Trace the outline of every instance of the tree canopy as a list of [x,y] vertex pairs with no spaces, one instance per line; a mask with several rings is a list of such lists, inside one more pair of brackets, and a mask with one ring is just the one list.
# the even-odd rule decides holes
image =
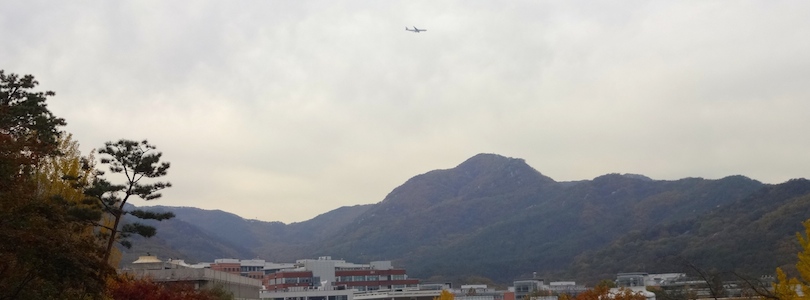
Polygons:
[[[619,288],[613,291],[611,289],[608,285],[600,284],[593,288],[580,293],[573,299],[576,300],[646,300],[646,296],[643,294],[627,288]],[[571,298],[566,296],[565,298]]]
[[[109,142],[98,152],[104,156],[101,162],[110,165],[110,172],[125,174],[126,182],[117,186],[103,178],[103,172],[96,170],[93,155],[82,156],[72,135],[60,130],[66,123],[64,119],[57,117],[47,108],[46,101],[54,92],[37,90],[38,83],[32,75],[21,76],[0,70],[0,299],[118,299],[110,292],[122,290],[121,281],[110,280],[117,277],[110,263],[117,255],[112,242],[133,233],[151,237],[155,232],[154,228],[136,223],[125,224],[119,229],[124,205],[132,194],[147,200],[157,199],[161,195],[156,192],[171,185],[163,182],[144,183],[143,178],[153,178],[165,175],[170,163],[160,162],[161,153],[154,151],[155,147],[147,143],[122,140],[116,143]],[[172,214],[160,214],[143,211],[132,211],[132,215],[139,218],[160,220],[170,218]],[[210,292],[195,298],[179,296],[189,294],[184,291],[165,290],[175,293],[177,297],[165,299],[213,299]]]
[[[804,233],[797,233],[797,239],[802,249],[797,255],[798,260],[796,266],[799,277],[795,277],[789,278],[781,268],[777,268],[777,281],[773,285],[773,293],[775,297],[785,300],[800,299],[810,299],[810,219],[803,222],[804,229]],[[801,290],[801,294],[797,293]]]
[[128,213],[139,219],[165,220],[174,217],[173,213],[158,213],[141,210],[125,211],[124,207],[133,195],[148,201],[157,199],[161,197],[160,190],[171,187],[170,182],[144,182],[145,179],[161,177],[167,174],[170,163],[161,161],[162,153],[155,151],[156,147],[145,140],[141,142],[123,139],[116,142],[107,142],[99,152],[102,156],[101,163],[109,165],[109,170],[113,173],[123,174],[125,179],[123,184],[113,184],[101,176],[104,172],[97,172],[92,186],[86,193],[97,200],[112,221],[112,225],[101,225],[106,231],[106,246],[104,260],[108,262],[113,249],[114,243],[118,241],[127,248],[131,247],[131,243],[126,239],[133,234],[137,234],[146,237],[152,237],[156,232],[154,227],[135,222],[126,224],[121,223],[124,215]]
[[454,294],[447,290],[442,290],[439,296],[433,298],[433,300],[453,300],[454,298]]
[[45,101],[55,93],[34,90],[38,84],[32,75],[20,76],[0,71],[0,299],[99,298],[105,287],[105,278],[112,270],[99,259],[101,253],[99,245],[88,229],[86,219],[74,213],[81,199],[81,186],[73,184],[69,175],[73,170],[56,171],[57,158],[62,157],[67,165],[74,158],[62,154],[60,127],[65,125],[65,121],[53,115],[47,108]]

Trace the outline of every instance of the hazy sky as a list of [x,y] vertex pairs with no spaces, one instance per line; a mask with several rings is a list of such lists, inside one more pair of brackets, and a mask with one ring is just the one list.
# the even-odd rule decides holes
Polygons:
[[[42,89],[57,92],[49,101],[50,109],[69,123],[65,130],[75,135],[85,153],[109,140],[146,138],[173,164],[166,179],[175,185],[150,205],[193,206],[208,209],[219,209],[266,221],[300,222],[341,206],[376,203],[409,178],[436,169],[452,168],[477,153],[494,153],[522,159],[539,171],[558,181],[590,179],[608,173],[636,173],[663,180],[697,177],[715,179],[738,173],[771,184],[809,175],[810,157],[810,1],[373,1],[0,1],[0,70],[36,76]],[[406,25],[429,29],[419,34],[404,31]]]

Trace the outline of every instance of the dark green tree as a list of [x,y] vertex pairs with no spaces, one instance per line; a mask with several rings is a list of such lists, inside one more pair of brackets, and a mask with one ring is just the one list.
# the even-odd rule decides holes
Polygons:
[[123,217],[128,214],[140,219],[164,220],[174,217],[173,213],[157,213],[138,209],[130,211],[124,209],[131,196],[136,196],[148,201],[157,199],[161,197],[160,190],[171,187],[170,182],[145,182],[146,179],[152,179],[166,175],[171,163],[160,161],[162,153],[155,151],[156,147],[145,140],[140,142],[122,139],[116,142],[107,142],[103,148],[98,151],[101,156],[101,163],[109,165],[110,172],[125,176],[124,184],[113,184],[101,176],[104,172],[99,172],[87,194],[93,198],[98,200],[107,214],[112,220],[112,225],[98,224],[103,228],[101,233],[106,241],[106,248],[103,259],[108,262],[114,245],[117,240],[122,246],[129,248],[132,244],[126,239],[134,234],[140,235],[148,238],[156,234],[156,228],[137,222],[122,224]]
[[32,75],[19,76],[15,74],[7,74],[0,69],[0,154],[2,158],[0,162],[0,188],[4,190],[8,189],[10,184],[14,184],[15,180],[27,180],[37,162],[44,157],[56,153],[58,144],[57,140],[60,135],[58,127],[66,124],[64,119],[56,117],[48,110],[45,102],[49,96],[55,95],[53,91],[40,92],[32,90],[39,84]]
[[55,116],[48,110],[45,101],[55,93],[34,91],[38,83],[31,75],[20,76],[0,71],[0,299],[93,299],[100,298],[104,289],[106,276],[111,270],[101,259],[101,248],[93,236],[88,234],[85,220],[73,214],[74,204],[61,197],[45,193],[39,188],[36,172],[45,159],[59,155],[58,140],[60,135],[59,127],[65,125],[65,121]]

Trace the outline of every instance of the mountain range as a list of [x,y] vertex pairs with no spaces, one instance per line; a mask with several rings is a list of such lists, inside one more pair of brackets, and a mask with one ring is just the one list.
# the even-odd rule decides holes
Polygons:
[[491,154],[479,154],[450,169],[432,171],[415,176],[393,190],[380,203],[342,207],[303,222],[289,224],[248,220],[227,212],[186,207],[154,206],[151,210],[175,212],[176,219],[153,223],[159,233],[151,239],[135,239],[133,249],[124,250],[123,262],[130,262],[147,252],[163,257],[180,258],[191,262],[210,261],[219,258],[263,259],[275,262],[292,262],[297,259],[329,256],[359,263],[380,260],[392,260],[395,266],[406,268],[410,276],[436,282],[483,283],[505,283],[535,273],[551,280],[574,280],[587,283],[614,278],[617,272],[641,271],[653,273],[693,271],[697,268],[718,273],[733,272],[752,276],[771,275],[777,266],[791,270],[799,250],[795,234],[802,229],[801,222],[810,217],[810,180],[795,179],[779,184],[767,184],[739,175],[713,180],[694,178],[675,180],[654,180],[638,174],[607,174],[590,180],[558,182],[540,173],[520,159]]

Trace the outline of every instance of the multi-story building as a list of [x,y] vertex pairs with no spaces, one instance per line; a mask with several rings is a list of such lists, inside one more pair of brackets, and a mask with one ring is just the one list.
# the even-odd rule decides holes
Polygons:
[[409,279],[404,269],[396,269],[392,268],[390,262],[371,262],[371,268],[356,270],[358,269],[336,269],[335,274],[336,278],[335,285],[343,286],[360,291],[389,290],[399,290],[411,287],[416,287],[420,281],[413,279]]
[[270,291],[282,291],[297,287],[304,288],[317,287],[322,285],[314,283],[314,281],[319,281],[319,278],[315,277],[312,271],[300,270],[291,270],[289,271],[285,271],[267,274],[264,278],[263,283],[266,289]]
[[265,273],[265,268],[266,264],[265,260],[254,259],[252,260],[242,260],[240,263],[240,275],[247,277],[256,279],[264,281]]
[[642,272],[633,272],[631,273],[618,273],[616,278],[615,283],[617,287],[624,287],[628,288],[635,287],[644,287],[646,284],[646,278],[649,274]]
[[202,264],[201,267],[256,279],[261,280],[267,292],[280,292],[310,290],[353,290],[358,292],[384,290],[394,291],[417,287],[419,282],[417,279],[409,279],[405,269],[394,268],[390,261],[377,261],[366,264],[360,264],[350,263],[343,260],[333,260],[329,255],[315,259],[304,259],[298,260],[294,263],[272,263],[257,259],[250,260],[228,259],[218,259],[209,264]]
[[295,268],[295,264],[290,263],[284,264],[271,263],[260,259],[245,260],[226,258],[228,259],[217,259],[212,263],[204,263],[196,265],[194,267],[204,268],[208,268],[215,270],[251,278],[259,280],[266,281],[266,275],[281,270]]
[[[170,260],[164,261],[159,259],[155,256],[142,256],[126,268],[119,270],[120,272],[139,277],[148,277],[157,282],[168,285],[178,285],[190,287],[194,289],[202,289],[220,286],[233,295],[235,299],[259,299],[259,293],[262,287],[261,282],[255,279],[247,278],[231,272],[227,272],[215,269],[204,268],[202,264],[194,265],[189,265],[181,260]],[[221,268],[231,270],[232,266],[222,265]]]
[[573,281],[557,281],[555,282],[550,282],[547,288],[555,295],[566,294],[573,297],[588,289],[583,285],[578,285]]
[[564,294],[573,297],[582,292],[587,290],[584,285],[578,285],[573,281],[553,281],[546,284],[544,280],[533,274],[532,278],[521,279],[513,281],[513,286],[509,288],[514,294],[514,299],[523,299],[540,300],[557,299],[559,295]]
[[241,275],[241,261],[238,259],[216,259],[215,262],[210,264],[210,269],[214,270],[233,274],[237,275]]
[[486,285],[479,284],[477,285],[461,285],[461,287],[457,289],[449,289],[454,295],[454,300],[514,300],[514,292],[500,290],[500,291],[490,288]]
[[264,284],[266,290],[261,293],[261,298],[265,299],[286,300],[349,300],[357,299],[368,300],[389,300],[393,299],[414,300],[429,300],[438,295],[440,291],[416,291],[419,280],[408,278],[405,270],[394,268],[390,261],[377,261],[366,264],[349,263],[343,260],[334,260],[326,256],[315,259],[307,259],[299,260],[293,265],[286,268],[266,269]]
[[528,296],[542,290],[547,290],[545,285],[543,279],[537,278],[534,274],[533,278],[527,279],[521,279],[513,281],[513,289],[514,295],[516,299],[524,299]]
[[646,278],[650,275],[644,272],[633,272],[631,273],[618,273],[615,282],[617,288],[612,288],[610,291],[611,294],[617,294],[621,291],[618,289],[622,288],[644,296],[649,300],[655,300],[655,294],[646,290]]
[[343,260],[334,260],[326,256],[315,259],[309,259],[297,260],[295,268],[275,270],[275,272],[265,275],[265,286],[267,290],[279,291],[294,287],[333,287],[345,289],[353,289],[358,291],[399,290],[411,287],[415,288],[420,282],[416,279],[409,279],[405,269],[398,269],[393,267],[390,261],[377,261],[366,264],[360,264],[348,263]]

